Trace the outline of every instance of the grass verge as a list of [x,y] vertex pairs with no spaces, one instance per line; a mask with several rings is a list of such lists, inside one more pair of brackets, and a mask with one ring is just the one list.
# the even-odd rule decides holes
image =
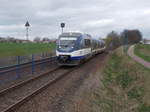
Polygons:
[[130,58],[122,53],[122,48],[119,48],[109,56],[109,58],[108,62],[105,66],[103,72],[100,77],[101,82],[101,86],[93,93],[93,111],[91,112],[126,112],[124,111],[133,112],[150,112],[150,71],[134,61]]

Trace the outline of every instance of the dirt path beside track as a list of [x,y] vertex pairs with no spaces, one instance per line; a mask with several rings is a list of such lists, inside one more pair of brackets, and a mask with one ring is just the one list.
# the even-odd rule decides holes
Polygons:
[[141,64],[147,68],[149,68],[150,70],[150,63],[139,57],[134,54],[134,45],[130,47],[128,51],[128,55],[132,58],[137,62]]

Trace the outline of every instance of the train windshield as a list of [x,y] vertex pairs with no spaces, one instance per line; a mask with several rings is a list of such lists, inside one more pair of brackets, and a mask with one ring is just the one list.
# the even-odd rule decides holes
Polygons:
[[68,51],[74,48],[75,43],[77,39],[76,37],[60,37],[58,43],[58,47],[59,49],[64,51]]

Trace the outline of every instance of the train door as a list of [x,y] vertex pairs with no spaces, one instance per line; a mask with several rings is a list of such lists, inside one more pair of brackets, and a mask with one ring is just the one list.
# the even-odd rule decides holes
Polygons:
[[92,49],[91,48],[91,39],[84,39],[85,48],[85,52],[84,50],[85,54],[91,54]]

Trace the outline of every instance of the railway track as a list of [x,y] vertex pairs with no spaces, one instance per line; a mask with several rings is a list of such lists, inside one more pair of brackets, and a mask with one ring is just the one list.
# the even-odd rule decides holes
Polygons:
[[[11,72],[16,70],[18,66],[18,65],[13,65],[15,66],[3,67],[5,68],[0,68],[0,74]],[[49,57],[51,58],[47,58],[39,60],[34,61],[34,65],[38,65],[49,62],[51,60],[53,60],[57,57]],[[22,69],[32,66],[33,63],[31,62],[27,62],[29,63],[24,63],[19,65],[19,70],[20,69]]]
[[66,75],[73,71],[75,68],[66,69],[62,67],[58,67],[53,70],[46,73],[42,74],[35,78],[25,81],[21,83],[8,88],[1,91],[0,92],[0,112],[8,112],[12,111],[16,109],[25,102],[29,100],[35,95],[41,92],[49,86],[55,83],[59,80],[63,78]]

